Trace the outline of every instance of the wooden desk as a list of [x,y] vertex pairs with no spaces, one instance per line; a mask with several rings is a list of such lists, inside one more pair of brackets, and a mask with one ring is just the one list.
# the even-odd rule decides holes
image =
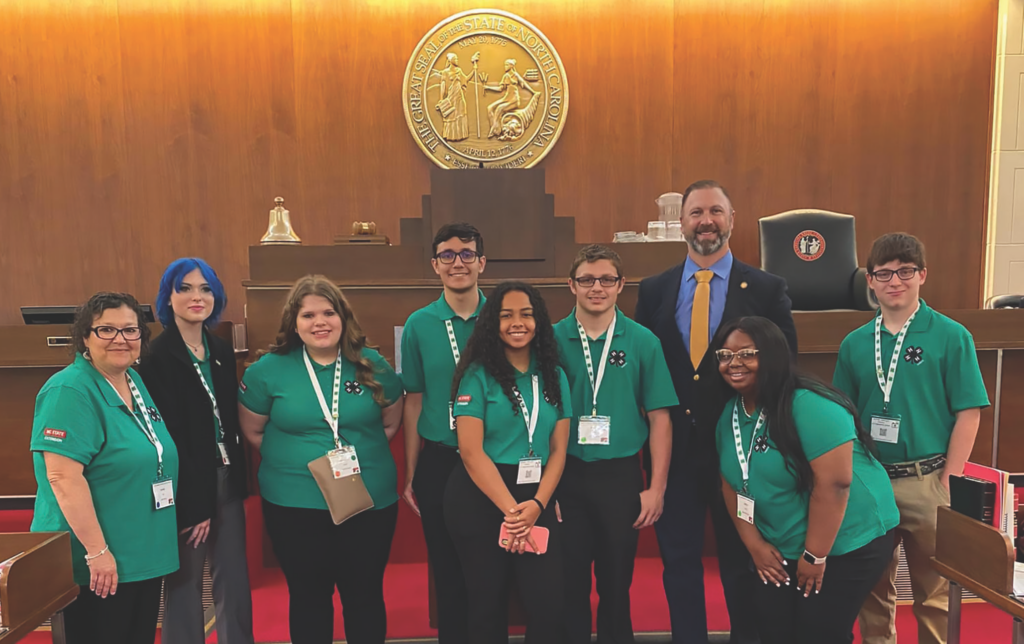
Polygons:
[[1024,604],[1013,596],[1013,579],[1015,551],[1009,537],[993,527],[956,512],[947,507],[939,507],[937,524],[936,555],[932,560],[933,567],[950,581],[948,635],[948,644],[960,644],[961,608],[962,589],[966,588],[980,598],[1013,616],[1013,644],[1024,644]]
[[3,609],[0,624],[0,644],[13,644],[52,617],[53,644],[64,644],[63,609],[77,597],[80,589],[73,581],[70,535],[66,532],[53,533],[24,533],[0,534],[0,562],[18,556],[0,581],[0,605]]

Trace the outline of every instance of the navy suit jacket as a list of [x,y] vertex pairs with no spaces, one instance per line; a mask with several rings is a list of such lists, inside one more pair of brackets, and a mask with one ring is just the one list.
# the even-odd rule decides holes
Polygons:
[[[710,348],[696,370],[691,363],[688,349],[677,326],[675,315],[682,277],[683,263],[660,274],[641,280],[634,319],[650,330],[660,339],[680,405],[670,410],[673,426],[673,462],[680,455],[707,457],[707,449],[714,449],[715,427],[725,403],[733,392],[719,375],[717,362]],[[795,358],[797,351],[797,339],[785,280],[734,259],[721,324],[744,316],[760,316],[770,319],[781,329]]]

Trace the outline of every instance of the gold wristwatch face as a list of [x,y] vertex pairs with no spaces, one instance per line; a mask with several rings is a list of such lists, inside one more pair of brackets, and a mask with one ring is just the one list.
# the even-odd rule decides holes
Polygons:
[[418,146],[434,163],[445,168],[525,168],[538,164],[555,144],[564,128],[568,106],[568,85],[563,65],[552,44],[537,28],[518,16],[500,10],[478,9],[456,14],[442,21],[423,37],[410,57],[403,84],[403,103],[407,124]]

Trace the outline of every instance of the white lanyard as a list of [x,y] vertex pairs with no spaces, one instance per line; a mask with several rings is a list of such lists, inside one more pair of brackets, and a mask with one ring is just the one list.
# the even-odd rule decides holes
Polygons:
[[608,361],[609,352],[613,337],[616,321],[616,315],[612,320],[607,329],[605,335],[605,342],[596,378],[595,377],[588,337],[581,323],[578,318],[576,319],[578,331],[582,345],[587,369],[592,389],[593,396],[592,405],[592,415],[597,416],[597,405],[598,393],[602,383]]
[[[127,381],[138,411],[141,412],[143,420],[140,421],[138,415],[129,409],[130,414],[147,438],[155,448],[158,456],[158,466],[157,477],[162,479],[163,473],[162,456],[164,449],[162,444],[152,424],[147,407],[139,391],[130,376],[126,374]],[[108,383],[120,399],[120,394],[111,382],[107,380]]]
[[459,349],[451,320],[449,318],[445,323],[454,361],[457,366],[461,358],[460,350]]
[[750,446],[748,451],[749,457],[743,451],[741,434],[738,415],[739,398],[734,403],[732,418],[732,425],[738,461],[741,471],[743,482],[743,491],[746,492],[748,486],[749,474],[749,460],[752,456],[754,452],[754,445],[757,437],[765,421],[765,415],[763,409],[760,413],[752,434]]
[[304,346],[303,353],[306,368],[312,385],[323,413],[324,419],[332,429],[336,448],[340,448],[338,415],[339,409],[339,401],[341,378],[341,353],[339,348],[338,356],[335,365],[332,402],[332,408],[328,410],[324,395],[309,357],[308,352]]
[[224,439],[224,430],[219,411],[218,403],[214,394],[207,382],[198,363],[193,362],[193,364],[202,384],[210,399],[212,406],[214,415],[217,421],[221,443]]
[[897,335],[896,341],[891,358],[887,377],[883,371],[881,353],[881,337],[882,317],[880,313],[876,318],[874,337],[875,343],[875,358],[877,379],[883,394],[883,413],[888,413],[888,406],[902,347],[909,328],[919,309],[919,303],[918,308],[907,320]]
[[514,390],[518,402],[528,431],[529,449],[529,455],[533,456],[532,442],[536,427],[539,413],[539,382],[538,375],[534,374],[532,377],[532,390],[533,394],[532,413],[528,413],[525,402],[518,389]]

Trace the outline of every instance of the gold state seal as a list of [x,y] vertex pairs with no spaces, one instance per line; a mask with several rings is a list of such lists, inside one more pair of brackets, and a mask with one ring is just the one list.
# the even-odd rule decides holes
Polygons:
[[403,101],[406,120],[416,142],[432,161],[444,168],[473,168],[477,167],[504,168],[530,167],[538,163],[553,147],[564,126],[568,105],[568,86],[563,65],[549,40],[530,23],[513,14],[498,10],[480,9],[456,14],[441,22],[422,39],[410,57],[403,84]]

